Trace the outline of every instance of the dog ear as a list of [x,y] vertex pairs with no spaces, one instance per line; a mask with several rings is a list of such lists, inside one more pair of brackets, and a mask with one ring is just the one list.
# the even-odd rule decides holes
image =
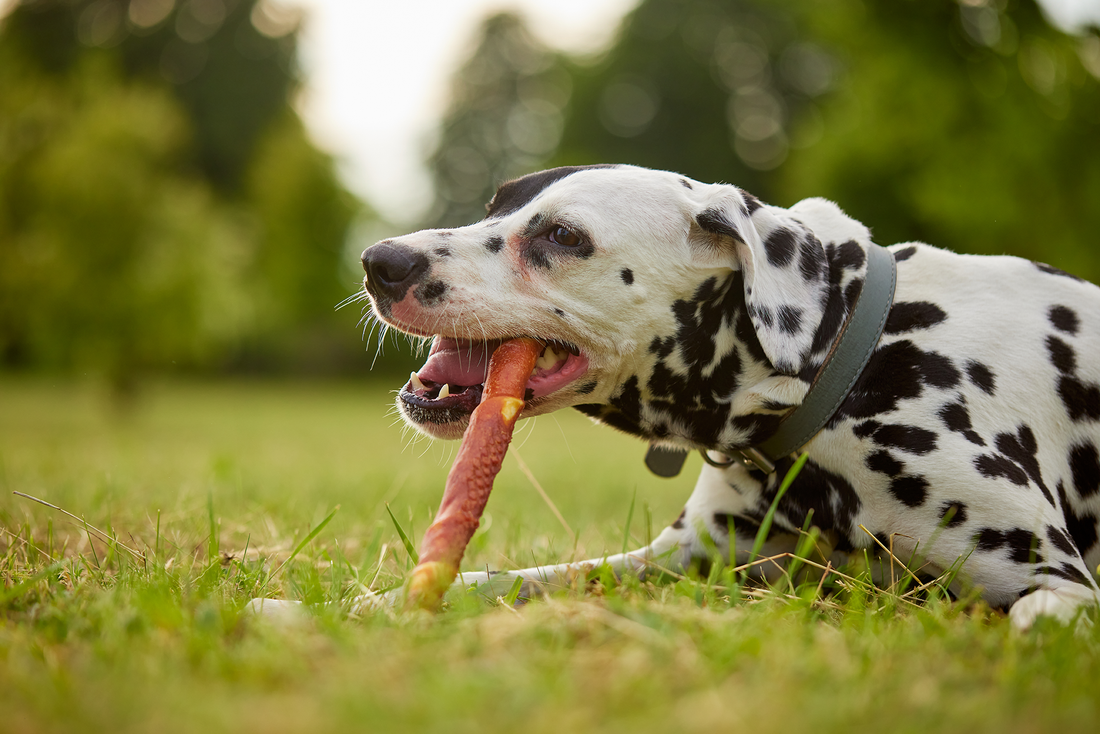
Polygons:
[[762,349],[777,371],[787,375],[798,375],[811,361],[815,334],[823,317],[829,289],[828,264],[823,246],[811,230],[782,209],[761,204],[756,198],[730,185],[717,187],[717,194],[694,218],[702,230],[732,245],[743,274],[747,310]]

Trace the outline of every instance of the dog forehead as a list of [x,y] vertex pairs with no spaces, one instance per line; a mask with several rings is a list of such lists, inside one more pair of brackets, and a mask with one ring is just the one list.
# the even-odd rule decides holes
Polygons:
[[[684,191],[680,186],[690,186],[683,177],[672,173],[619,164],[601,164],[586,166],[569,166],[550,169],[527,175],[502,184],[488,205],[486,220],[496,220],[519,212],[537,199],[546,198],[557,199],[559,194],[576,202],[578,198],[602,204],[612,204],[619,199],[626,203],[637,203],[639,198],[652,199],[677,190]],[[575,175],[590,172],[598,175]]]

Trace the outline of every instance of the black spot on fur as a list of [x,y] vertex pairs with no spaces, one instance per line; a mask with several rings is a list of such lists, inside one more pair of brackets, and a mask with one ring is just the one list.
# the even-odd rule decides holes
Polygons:
[[887,451],[883,450],[879,450],[869,455],[866,460],[867,467],[873,471],[885,474],[891,477],[898,477],[904,470],[904,463],[896,459]]
[[1075,445],[1071,450],[1069,456],[1069,462],[1073,480],[1073,484],[1078,496],[1084,499],[1090,498],[1100,492],[1100,456],[1095,445],[1091,443]]
[[451,248],[447,247],[436,247],[433,252],[438,256],[444,258],[450,257],[452,254]]
[[927,498],[929,483],[923,476],[901,476],[893,479],[889,489],[893,496],[908,507],[917,507],[923,505]]
[[1046,345],[1052,363],[1058,370],[1064,374],[1071,375],[1075,373],[1076,369],[1076,356],[1072,347],[1068,344],[1055,336],[1047,336]]
[[768,262],[772,265],[778,267],[784,267],[789,265],[793,258],[797,244],[795,232],[786,227],[780,226],[771,232],[764,241],[764,247]]
[[820,241],[811,233],[806,231],[799,249],[799,270],[804,280],[813,281],[824,279],[828,266],[824,249]]
[[623,268],[620,272],[620,276],[623,282],[627,285],[632,285],[634,281],[634,275],[631,269],[627,268]]
[[874,433],[881,425],[878,421],[872,420],[867,420],[856,425],[853,429],[853,434],[860,438],[866,438]]
[[880,446],[896,448],[905,452],[918,455],[924,455],[936,449],[936,434],[925,429],[914,426],[894,424],[880,426],[874,433],[873,441]]
[[753,195],[744,191],[740,191],[745,204],[747,214],[751,215],[756,211],[762,207],[762,203]]
[[991,528],[984,528],[975,533],[976,550],[985,552],[994,551],[1004,546],[1005,542],[1004,532]]
[[1079,328],[1079,319],[1075,311],[1063,305],[1056,305],[1051,307],[1049,314],[1049,319],[1054,327],[1063,332],[1071,335],[1075,335]]
[[973,430],[969,413],[964,403],[960,402],[947,404],[939,412],[939,417],[950,430],[961,433],[967,440],[979,446],[987,445],[982,437]]
[[437,280],[432,280],[416,290],[415,294],[417,301],[424,305],[430,305],[438,302],[447,291],[447,285],[443,281]]
[[726,216],[724,212],[718,208],[707,208],[696,217],[696,221],[703,230],[711,233],[729,237],[740,242],[744,241],[740,233],[734,225]]
[[1069,415],[1075,421],[1090,420],[1094,421],[1100,419],[1100,387],[1093,383],[1085,383],[1072,376],[1064,375],[1058,381],[1058,392]]
[[968,517],[966,504],[958,501],[951,501],[942,504],[940,514],[941,521],[945,527],[951,528],[960,526],[966,522]]
[[969,360],[966,366],[967,375],[972,383],[989,395],[993,395],[995,391],[995,379],[993,374],[987,366],[975,360]]
[[1049,575],[1091,587],[1093,583],[1089,578],[1078,569],[1071,564],[1063,562],[1059,567],[1051,566],[1040,566],[1035,569],[1035,576]]
[[844,300],[847,310],[851,311],[855,304],[862,290],[864,282],[864,278],[856,278],[849,282],[844,292]]
[[985,454],[974,458],[974,466],[982,475],[992,479],[1003,478],[1018,486],[1025,486],[1029,483],[1026,473],[1015,464],[1005,457],[993,454]]
[[[855,517],[862,505],[859,497],[852,485],[843,476],[827,471],[811,460],[807,462],[779,503],[778,511],[794,527],[801,527],[808,512],[813,510],[813,523],[824,530],[835,530],[839,535],[838,550],[847,545],[850,550],[853,536],[856,532]],[[786,456],[776,462],[776,472],[769,477],[768,484],[760,495],[761,506],[765,511],[774,499],[780,483],[794,462]]]
[[1066,497],[1064,484],[1059,482],[1057,490],[1067,530],[1075,545],[1082,556],[1086,555],[1091,550],[1098,540],[1097,517],[1087,512],[1078,516]]
[[566,317],[566,313],[564,310],[555,307],[553,310],[555,315],[559,317],[559,318],[563,318]]
[[783,305],[778,308],[778,312],[779,326],[781,331],[788,334],[796,334],[801,330],[802,316],[802,311],[794,306]]
[[1020,564],[1031,563],[1043,563],[1044,559],[1039,551],[1041,544],[1041,539],[1031,531],[1019,528],[1004,532],[1005,543],[1010,550],[1010,560]]
[[575,166],[561,167],[530,174],[504,183],[497,190],[492,200],[487,205],[487,218],[491,219],[505,216],[521,209],[554,183],[579,171],[596,169],[613,168],[615,165],[593,165],[591,166]]
[[909,246],[893,252],[895,262],[901,262],[907,260],[915,254],[917,249],[916,246]]
[[693,190],[693,186],[692,186],[691,182],[684,178],[680,178],[679,181],[681,185],[689,190]]
[[1071,538],[1062,530],[1053,526],[1047,526],[1047,537],[1050,543],[1064,554],[1071,556],[1076,556],[1078,552]]
[[686,508],[684,508],[679,515],[675,521],[670,525],[675,529],[682,529],[684,526],[684,520],[686,516]]
[[502,236],[491,236],[484,244],[485,248],[491,253],[495,254],[500,252],[504,248],[505,242]]
[[934,352],[924,352],[907,339],[881,346],[873,353],[866,368],[841,406],[830,425],[842,417],[867,418],[896,409],[900,401],[920,397],[925,384],[939,388],[950,388],[956,386],[962,377],[948,358]]
[[1046,264],[1040,263],[1034,263],[1037,268],[1043,272],[1049,274],[1068,278],[1078,282],[1086,282],[1080,278]]
[[887,334],[896,334],[919,329],[928,329],[946,320],[947,314],[938,306],[929,302],[897,302],[891,308],[884,329]]
[[592,393],[598,385],[597,381],[588,381],[577,386],[576,391],[577,395],[587,395]]

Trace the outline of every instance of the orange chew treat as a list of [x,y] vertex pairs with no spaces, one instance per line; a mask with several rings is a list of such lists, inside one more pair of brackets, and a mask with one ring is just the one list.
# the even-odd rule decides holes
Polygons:
[[464,550],[477,528],[492,488],[493,480],[500,469],[511,438],[516,420],[523,407],[526,383],[544,346],[533,338],[518,338],[503,343],[491,357],[483,400],[474,410],[446,484],[445,492],[434,522],[427,530],[421,545],[418,565],[413,569],[408,588],[407,605],[428,609],[436,608],[445,592],[456,577]]

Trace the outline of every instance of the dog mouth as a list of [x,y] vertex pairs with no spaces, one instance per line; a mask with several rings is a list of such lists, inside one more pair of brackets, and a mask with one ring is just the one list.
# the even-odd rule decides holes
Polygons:
[[[505,340],[474,341],[436,335],[429,351],[428,359],[418,371],[412,373],[408,382],[400,391],[398,397],[408,417],[416,423],[446,424],[465,421],[481,401],[490,358],[495,350]],[[574,345],[559,341],[539,339],[545,345],[527,382],[525,401],[535,405],[577,379],[587,370],[588,360]]]

